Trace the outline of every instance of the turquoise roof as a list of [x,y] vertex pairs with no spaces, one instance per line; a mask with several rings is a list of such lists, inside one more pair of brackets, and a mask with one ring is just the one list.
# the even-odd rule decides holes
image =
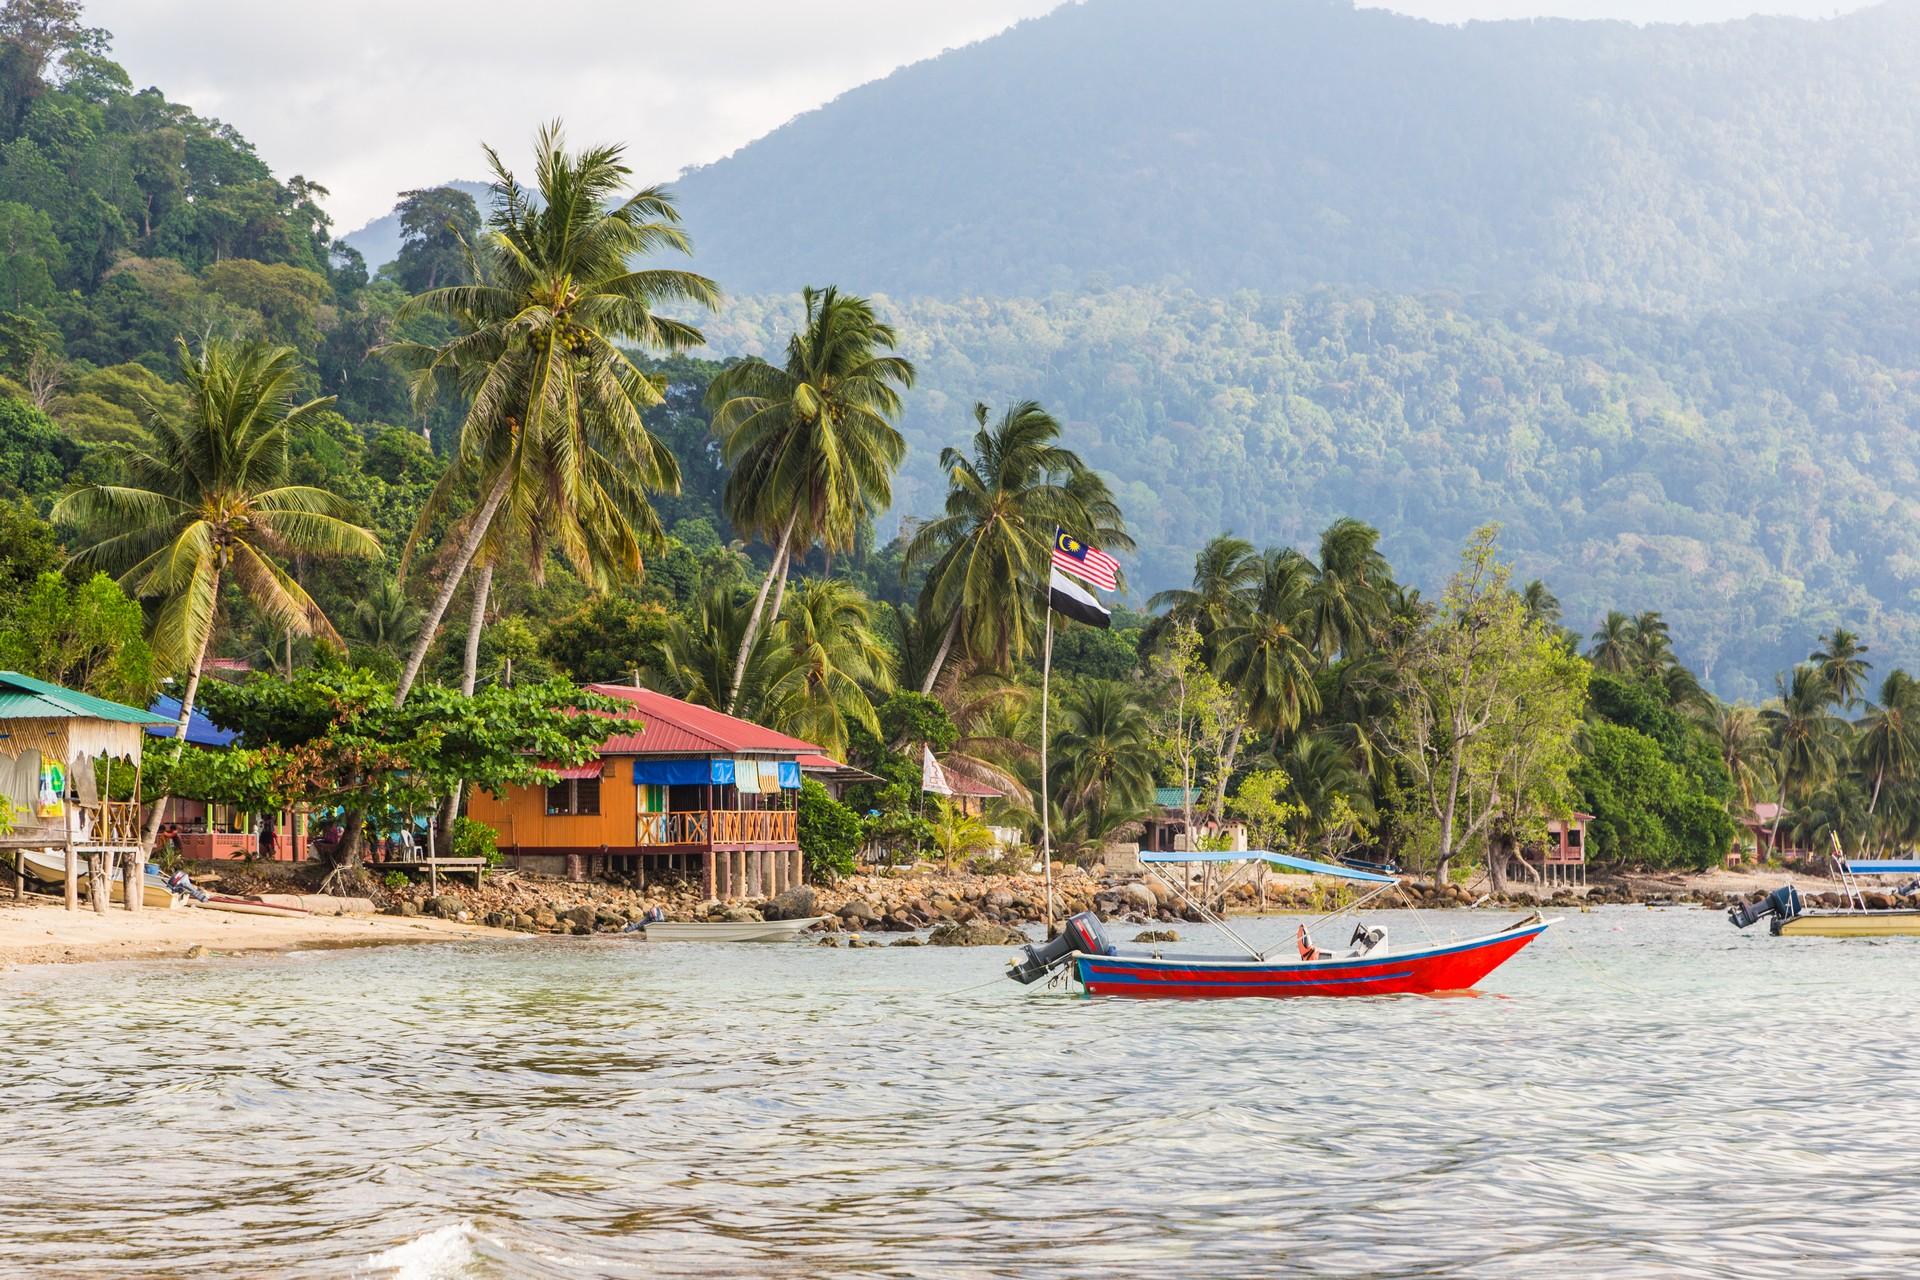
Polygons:
[[[1182,808],[1186,801],[1181,787],[1163,787],[1155,788],[1155,803],[1157,807],[1172,809]],[[1187,794],[1197,801],[1200,795],[1199,788],[1189,790]]]
[[140,725],[168,723],[165,719],[148,711],[59,686],[11,671],[0,671],[0,719],[53,718],[85,718]]

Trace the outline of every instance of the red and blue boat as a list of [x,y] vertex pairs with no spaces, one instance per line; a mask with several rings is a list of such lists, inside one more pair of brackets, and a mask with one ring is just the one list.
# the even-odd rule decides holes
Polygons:
[[[1217,998],[1420,994],[1470,989],[1555,923],[1535,913],[1496,932],[1460,940],[1396,949],[1384,929],[1358,924],[1342,949],[1324,949],[1314,943],[1307,924],[1300,925],[1281,956],[1251,946],[1212,911],[1191,898],[1179,882],[1162,879],[1245,951],[1245,957],[1174,953],[1160,949],[1116,947],[1097,916],[1089,911],[1070,917],[1059,934],[1045,943],[1028,944],[1008,975],[1023,984],[1064,973],[1089,995],[1147,998]],[[1274,853],[1145,853],[1143,863],[1268,863],[1375,886],[1356,902],[1322,918],[1317,924],[1345,915],[1399,883],[1393,876]]]

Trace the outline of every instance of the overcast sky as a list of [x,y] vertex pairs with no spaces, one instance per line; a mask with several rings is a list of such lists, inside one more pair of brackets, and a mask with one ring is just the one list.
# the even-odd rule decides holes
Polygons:
[[[725,155],[794,116],[897,67],[984,37],[1055,7],[1059,0],[704,0],[678,5],[612,0],[219,0],[86,0],[87,21],[113,31],[115,55],[139,86],[158,85],[172,98],[237,126],[282,178],[298,172],[330,188],[337,231],[348,231],[389,210],[398,190],[485,173],[477,144],[485,138],[514,163],[539,120],[567,119],[578,141],[624,140],[639,177],[653,182]],[[1762,12],[1823,16],[1862,5],[1856,0],[1395,0],[1383,6],[1441,21],[1541,15],[1708,22]]]

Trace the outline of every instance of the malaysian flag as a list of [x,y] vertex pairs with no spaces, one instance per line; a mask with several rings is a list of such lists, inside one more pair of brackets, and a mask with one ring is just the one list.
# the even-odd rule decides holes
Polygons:
[[1063,529],[1056,527],[1051,563],[1057,569],[1103,590],[1111,591],[1117,589],[1118,562],[1105,552],[1081,542]]

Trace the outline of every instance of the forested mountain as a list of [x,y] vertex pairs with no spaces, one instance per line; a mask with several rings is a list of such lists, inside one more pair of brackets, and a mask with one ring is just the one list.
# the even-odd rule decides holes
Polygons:
[[[401,251],[404,235],[402,212],[396,208],[341,238],[361,255],[370,269],[377,270],[394,261]],[[483,206],[491,196],[488,184],[476,181],[452,181],[440,185],[440,189],[451,189],[464,193]]]
[[[1131,288],[1030,300],[887,301],[922,376],[904,424],[914,451],[895,491],[898,511],[931,511],[944,487],[933,459],[959,432],[975,397],[999,404],[1033,394],[1068,420],[1085,456],[1110,475],[1140,547],[1133,580],[1150,591],[1186,580],[1196,548],[1222,528],[1258,541],[1303,545],[1334,516],[1353,513],[1382,529],[1387,553],[1418,584],[1442,581],[1467,530],[1497,518],[1524,574],[1545,577],[1561,595],[1568,623],[1585,632],[1609,607],[1665,611],[1680,652],[1726,695],[1765,695],[1772,672],[1804,656],[1805,639],[1841,623],[1871,633],[1890,661],[1920,657],[1920,621],[1910,595],[1920,581],[1920,437],[1910,427],[1920,416],[1920,288],[1874,288],[1695,321],[1650,319],[1606,310],[1478,318],[1447,299],[1324,291],[1284,297]],[[762,351],[793,322],[789,300],[740,299],[707,333],[721,349]]]
[[706,269],[736,292],[784,290],[832,279],[898,295],[1041,295],[1099,284],[1178,284],[1206,292],[1360,284],[1405,293],[1437,288],[1666,309],[1742,302],[1817,288],[1865,272],[1903,273],[1920,267],[1920,2],[1899,0],[1821,23],[1772,17],[1698,27],[1539,20],[1443,26],[1337,0],[1086,0],[852,91],[677,184]]

